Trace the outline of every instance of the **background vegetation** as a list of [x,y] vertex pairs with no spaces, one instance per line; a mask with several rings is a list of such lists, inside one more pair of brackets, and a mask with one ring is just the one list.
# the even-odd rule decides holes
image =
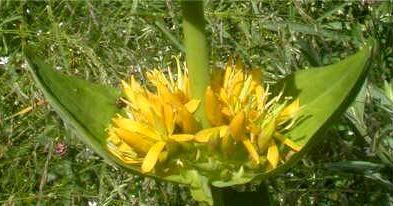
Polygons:
[[[13,205],[196,205],[186,188],[133,175],[108,165],[78,139],[45,102],[43,96],[33,83],[22,53],[23,43],[35,44],[46,53],[47,60],[59,71],[102,84],[117,86],[120,79],[136,73],[140,74],[151,68],[166,68],[174,65],[173,55],[179,55],[182,50],[181,18],[179,2],[169,0],[165,1],[26,1],[0,0],[0,204]],[[274,81],[296,70],[307,67],[331,64],[356,51],[368,37],[375,37],[379,43],[379,55],[375,58],[366,83],[354,104],[339,121],[330,128],[324,141],[291,170],[268,181],[274,205],[393,205],[393,15],[393,2],[368,0],[358,1],[251,1],[206,1],[206,11],[211,50],[211,64],[218,67],[222,66],[229,55],[238,55],[251,67],[258,67],[264,70],[266,81]]]

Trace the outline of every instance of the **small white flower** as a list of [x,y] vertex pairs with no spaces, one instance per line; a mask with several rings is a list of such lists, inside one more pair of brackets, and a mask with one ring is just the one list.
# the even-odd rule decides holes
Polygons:
[[98,205],[96,201],[92,200],[91,200],[89,201],[88,202],[88,206],[97,206]]
[[6,65],[8,62],[9,61],[9,57],[0,57],[0,65]]

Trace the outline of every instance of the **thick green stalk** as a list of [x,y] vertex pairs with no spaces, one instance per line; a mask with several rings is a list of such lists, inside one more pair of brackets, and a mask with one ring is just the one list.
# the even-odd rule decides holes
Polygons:
[[204,95],[210,79],[209,76],[209,69],[208,48],[207,39],[205,33],[205,23],[203,7],[203,1],[193,0],[183,0],[182,4],[183,22],[184,43],[186,55],[186,61],[189,72],[191,94],[193,98],[202,100],[198,109],[195,113],[196,118],[198,119],[204,129],[209,126],[205,111],[205,106]]
[[214,206],[239,206],[237,205],[246,206],[270,206],[271,204],[270,197],[267,184],[263,181],[259,186],[256,191],[251,191],[239,192],[229,187],[227,188],[218,188],[212,187],[212,193],[214,201]]

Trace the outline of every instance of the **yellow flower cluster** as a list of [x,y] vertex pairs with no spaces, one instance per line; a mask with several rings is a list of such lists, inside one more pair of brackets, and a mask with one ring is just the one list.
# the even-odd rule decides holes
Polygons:
[[127,81],[122,81],[122,88],[124,95],[123,100],[126,104],[125,113],[113,118],[113,123],[108,130],[107,146],[110,152],[127,164],[141,164],[142,172],[151,172],[157,163],[167,160],[169,145],[184,142],[202,144],[207,143],[213,139],[219,139],[222,152],[234,152],[234,146],[238,143],[242,144],[255,164],[260,164],[260,157],[266,156],[271,168],[275,168],[278,164],[280,159],[277,141],[298,152],[301,148],[283,135],[280,131],[290,129],[294,123],[296,114],[299,109],[299,100],[294,100],[290,105],[285,101],[281,101],[281,95],[271,98],[269,93],[263,86],[261,82],[261,71],[254,70],[246,73],[240,60],[234,65],[230,59],[224,72],[215,72],[210,85],[207,89],[205,99],[206,113],[212,128],[200,128],[200,125],[193,115],[199,106],[200,100],[192,99],[190,94],[188,74],[186,68],[183,73],[179,64],[176,76],[169,71],[168,77],[158,70],[154,70],[147,73],[149,84],[144,87],[132,77]]
[[290,105],[279,103],[281,98],[282,94],[271,98],[269,93],[263,86],[261,82],[262,74],[260,70],[252,70],[247,73],[244,69],[242,64],[239,60],[234,64],[230,59],[226,66],[224,75],[217,74],[213,84],[207,88],[205,101],[207,106],[207,114],[210,124],[221,129],[228,127],[229,134],[222,136],[222,146],[224,151],[231,151],[231,147],[237,142],[241,142],[255,163],[259,165],[261,155],[266,153],[266,157],[272,168],[276,167],[279,161],[279,152],[276,141],[279,141],[290,148],[295,151],[299,151],[300,147],[295,143],[281,134],[280,130],[290,129],[295,122],[297,113],[299,109],[299,100],[294,100]]

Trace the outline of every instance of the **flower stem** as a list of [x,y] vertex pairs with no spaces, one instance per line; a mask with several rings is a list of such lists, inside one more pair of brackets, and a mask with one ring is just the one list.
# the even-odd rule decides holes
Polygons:
[[191,94],[193,98],[201,100],[201,104],[195,114],[202,127],[205,128],[209,126],[205,111],[205,106],[204,95],[210,79],[209,76],[209,69],[208,48],[207,39],[205,33],[205,23],[203,7],[203,1],[195,0],[183,0],[182,3],[183,23],[184,43],[186,55],[186,61],[189,72]]
[[212,193],[214,201],[214,206],[235,206],[239,205],[246,206],[252,206],[256,205],[261,206],[271,206],[270,196],[266,182],[263,182],[258,186],[256,191],[248,191],[240,192],[233,189],[229,187],[225,188],[220,188],[212,187]]

